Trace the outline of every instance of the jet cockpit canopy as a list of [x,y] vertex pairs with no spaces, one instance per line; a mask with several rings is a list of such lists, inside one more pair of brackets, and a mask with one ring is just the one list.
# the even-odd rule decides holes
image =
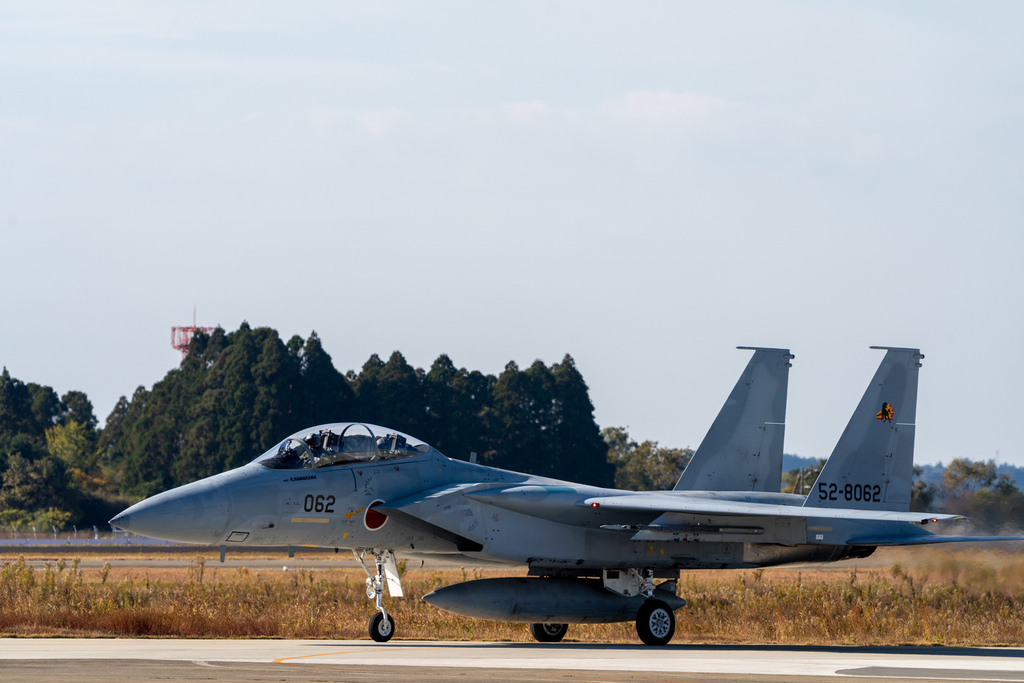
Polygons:
[[356,423],[335,423],[304,430],[289,437],[257,458],[255,462],[272,469],[312,469],[359,462],[368,462],[406,458],[429,453],[432,449],[428,444],[406,434],[375,425]]

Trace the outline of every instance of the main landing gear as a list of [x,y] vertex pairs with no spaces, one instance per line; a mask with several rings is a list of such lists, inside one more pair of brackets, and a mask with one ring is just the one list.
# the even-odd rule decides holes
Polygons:
[[[636,628],[641,641],[647,645],[659,646],[668,644],[674,635],[675,621],[674,614],[667,604],[657,599],[647,599],[637,612],[636,621]],[[543,643],[552,643],[559,642],[566,636],[569,624],[531,623],[529,627],[530,632],[536,641]]]
[[[647,645],[658,646],[669,644],[674,634],[675,624],[674,615],[670,607],[662,601],[657,599],[646,599],[637,612],[636,619],[636,629],[641,641]],[[529,627],[530,633],[536,641],[543,643],[552,643],[559,642],[566,636],[569,624],[541,623],[531,623]]]
[[560,642],[567,633],[569,625],[565,624],[537,623],[531,623],[529,627],[531,635],[539,642],[548,643]]
[[[647,645],[667,645],[674,634],[675,620],[672,608],[665,601],[668,597],[675,598],[676,585],[674,580],[656,586],[654,582],[654,570],[650,568],[638,569],[631,568],[624,570],[604,570],[602,576],[604,587],[625,597],[642,596],[645,600],[636,613],[636,627],[639,638]],[[660,593],[664,599],[656,597]]]
[[[647,645],[662,646],[671,642],[675,629],[674,611],[685,606],[686,601],[677,596],[677,576],[662,570],[660,578],[671,579],[655,585],[656,570],[652,568],[614,568],[602,570],[600,583],[584,574],[578,577],[557,576],[537,579],[515,580],[494,579],[474,582],[480,586],[490,583],[494,600],[507,608],[506,613],[518,614],[525,618],[547,619],[551,621],[529,623],[529,630],[535,640],[542,643],[556,643],[563,640],[569,628],[569,623],[609,623],[634,621],[639,639]],[[480,604],[488,599],[487,591],[482,588],[474,594],[467,593],[466,600],[480,613]],[[492,613],[500,619],[496,608]]]
[[674,633],[675,621],[673,612],[664,602],[654,599],[647,599],[638,611],[636,619],[636,626],[639,637],[646,645],[665,645],[669,643]]
[[[368,628],[370,637],[377,642],[387,642],[393,637],[395,630],[394,620],[387,612],[383,605],[384,585],[387,584],[389,594],[393,597],[403,597],[395,556],[391,550],[363,549],[353,553],[367,574],[366,585],[366,593],[368,598],[375,601],[377,611],[369,621]],[[367,567],[364,558],[369,553],[374,556],[376,573],[371,573]]]

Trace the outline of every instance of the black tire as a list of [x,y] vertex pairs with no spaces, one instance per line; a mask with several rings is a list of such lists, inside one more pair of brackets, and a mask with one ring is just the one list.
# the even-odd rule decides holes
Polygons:
[[569,625],[565,624],[535,623],[530,623],[529,628],[532,636],[539,642],[558,642],[562,640],[567,633]]
[[639,637],[645,644],[659,646],[668,644],[674,635],[675,619],[672,611],[663,601],[648,599],[637,612],[636,625]]
[[371,618],[369,622],[369,634],[372,639],[377,642],[386,642],[390,640],[395,633],[394,622],[390,615],[386,616],[380,612],[376,612]]

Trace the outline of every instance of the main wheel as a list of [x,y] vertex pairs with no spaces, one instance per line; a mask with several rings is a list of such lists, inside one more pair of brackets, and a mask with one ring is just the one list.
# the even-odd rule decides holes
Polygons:
[[539,642],[558,642],[562,640],[568,631],[568,624],[532,623],[528,626],[532,636]]
[[675,620],[671,609],[662,601],[650,599],[645,602],[638,611],[636,619],[637,632],[641,640],[648,645],[666,645],[671,639],[674,633]]
[[377,642],[388,642],[394,634],[394,621],[390,616],[386,616],[380,612],[376,612],[371,618],[369,622],[369,634],[372,639]]

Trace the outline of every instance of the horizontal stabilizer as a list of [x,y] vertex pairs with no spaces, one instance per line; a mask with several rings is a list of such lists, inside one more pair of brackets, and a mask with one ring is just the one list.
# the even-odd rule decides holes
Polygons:
[[933,534],[929,533],[917,536],[889,537],[860,537],[851,539],[846,542],[850,545],[893,546],[935,544],[942,543],[1003,542],[1024,541],[1024,536],[1008,536],[1004,537],[988,536],[958,536]]

